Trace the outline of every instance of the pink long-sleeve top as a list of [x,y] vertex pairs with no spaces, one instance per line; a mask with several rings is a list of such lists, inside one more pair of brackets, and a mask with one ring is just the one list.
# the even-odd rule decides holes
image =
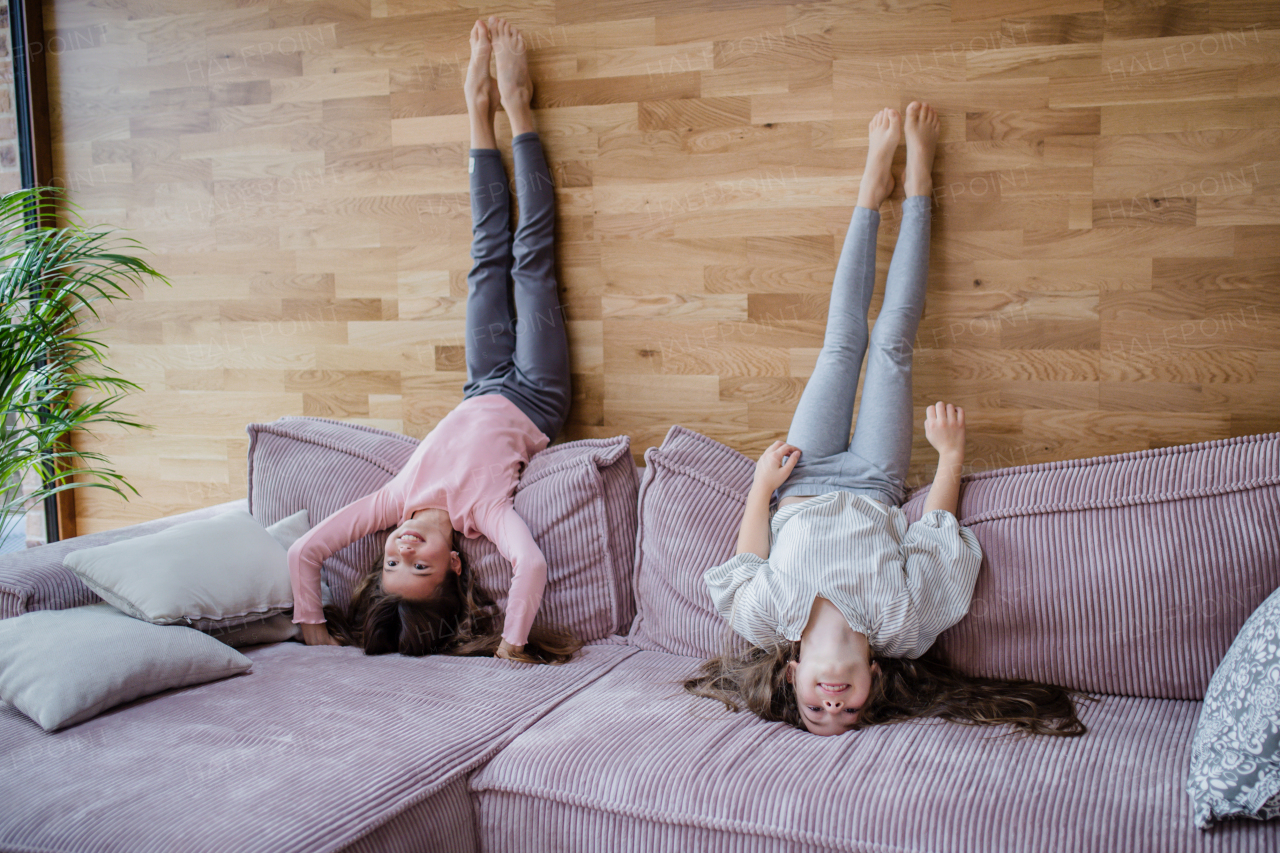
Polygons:
[[431,508],[447,510],[453,527],[468,538],[485,535],[514,566],[502,637],[511,645],[524,646],[545,589],[547,570],[545,559],[523,520],[513,510],[513,495],[522,469],[532,455],[548,446],[549,440],[516,405],[497,393],[468,398],[451,411],[420,443],[402,470],[385,486],[335,512],[294,543],[287,554],[294,593],[294,623],[324,623],[320,586],[322,561],[367,534],[399,525],[418,511]]

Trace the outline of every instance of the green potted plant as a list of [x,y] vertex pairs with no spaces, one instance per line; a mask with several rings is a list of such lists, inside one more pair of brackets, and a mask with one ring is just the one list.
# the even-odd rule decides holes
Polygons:
[[[0,541],[22,518],[27,509],[49,496],[72,488],[101,487],[126,497],[125,490],[138,493],[99,453],[75,449],[71,434],[105,424],[147,429],[114,408],[124,395],[140,388],[103,363],[106,346],[97,338],[98,305],[129,298],[131,287],[143,285],[148,277],[169,283],[146,262],[116,250],[120,246],[142,248],[134,239],[111,239],[114,230],[85,227],[74,205],[64,200],[58,187],[36,187],[0,196],[0,412]],[[66,226],[48,226],[60,215]]]

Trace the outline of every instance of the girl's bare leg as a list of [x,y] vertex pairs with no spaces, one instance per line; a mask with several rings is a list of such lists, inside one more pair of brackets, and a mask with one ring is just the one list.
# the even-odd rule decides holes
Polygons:
[[895,150],[901,139],[902,125],[901,115],[890,107],[877,112],[869,124],[869,140],[867,160],[858,195],[856,206],[876,211],[892,191],[894,183],[890,170]]
[[904,125],[907,151],[906,166],[903,177],[904,189],[907,197],[932,194],[933,186],[931,172],[940,131],[940,120],[935,109],[926,103],[912,102],[907,108]]
[[531,106],[532,85],[527,66],[527,51],[522,34],[504,19],[491,16],[487,22],[492,39],[497,72],[497,86],[502,106],[510,121],[513,137],[535,130]]
[[494,129],[494,118],[499,102],[499,97],[496,83],[489,73],[492,44],[491,35],[484,21],[477,20],[470,34],[471,56],[464,85],[464,89],[470,122],[471,149],[497,149]]

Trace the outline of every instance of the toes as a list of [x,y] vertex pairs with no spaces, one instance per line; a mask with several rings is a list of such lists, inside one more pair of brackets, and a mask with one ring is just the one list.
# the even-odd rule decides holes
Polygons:
[[473,54],[482,54],[486,49],[490,49],[492,45],[489,31],[486,26],[483,20],[477,20],[474,25],[470,35],[470,41]]

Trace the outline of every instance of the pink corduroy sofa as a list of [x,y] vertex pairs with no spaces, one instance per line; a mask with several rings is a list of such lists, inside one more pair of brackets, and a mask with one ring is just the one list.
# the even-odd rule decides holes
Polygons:
[[[1208,680],[1249,614],[1280,584],[1280,433],[967,476],[958,513],[986,552],[970,614],[939,640],[952,661],[975,674],[1037,678],[1092,692],[1101,698],[1081,709],[1090,734],[1080,739],[1018,738],[934,720],[885,726],[838,738],[819,738],[685,695],[677,683],[726,641],[700,573],[730,556],[754,463],[715,441],[676,426],[637,472],[626,438],[557,444],[530,462],[515,500],[548,557],[552,578],[541,614],[591,641],[569,665],[542,667],[490,659],[367,657],[356,649],[282,642],[243,649],[254,665],[246,674],[139,699],[50,734],[9,706],[0,709],[0,851],[416,851],[821,850],[854,851],[1274,851],[1280,848],[1280,823],[1228,822],[1206,832],[1194,828],[1185,785],[1191,740]],[[415,446],[404,436],[317,419],[288,418],[251,428],[248,508],[266,524],[306,507],[313,521],[389,479]],[[69,550],[136,536],[226,508],[217,508],[0,558],[0,617],[97,601],[60,560]],[[325,565],[326,581],[341,602],[378,551],[375,535],[351,546]],[[500,596],[506,567],[490,545],[476,541],[466,555],[481,582]],[[924,502],[919,492],[905,506],[914,521]]]

